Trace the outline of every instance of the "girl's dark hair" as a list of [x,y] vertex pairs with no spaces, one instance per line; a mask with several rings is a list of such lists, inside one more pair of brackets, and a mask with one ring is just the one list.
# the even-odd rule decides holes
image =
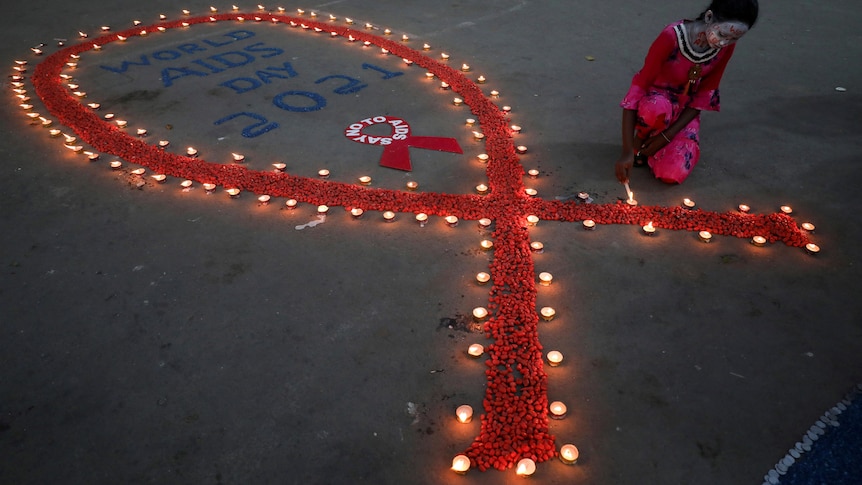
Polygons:
[[757,0],[712,0],[708,8],[701,13],[697,20],[704,20],[707,11],[711,11],[717,21],[739,21],[746,24],[749,28],[753,27],[757,19],[759,9]]

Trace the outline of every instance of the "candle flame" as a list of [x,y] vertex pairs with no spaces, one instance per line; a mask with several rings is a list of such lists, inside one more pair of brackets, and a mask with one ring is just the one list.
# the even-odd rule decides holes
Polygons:
[[463,455],[459,455],[453,459],[452,470],[463,473],[467,471],[470,467],[470,463],[469,458]]

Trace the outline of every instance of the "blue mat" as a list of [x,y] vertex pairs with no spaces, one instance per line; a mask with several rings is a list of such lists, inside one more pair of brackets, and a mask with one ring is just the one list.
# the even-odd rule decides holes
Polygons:
[[815,423],[764,478],[764,485],[862,485],[862,383],[827,412]]

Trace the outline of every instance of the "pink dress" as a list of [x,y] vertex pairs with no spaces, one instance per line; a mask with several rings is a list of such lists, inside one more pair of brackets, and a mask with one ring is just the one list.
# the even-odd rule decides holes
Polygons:
[[[699,53],[695,52],[683,24],[684,19],[666,26],[650,47],[643,66],[633,78],[630,88],[621,103],[623,109],[637,110],[636,135],[643,140],[660,134],[680,115],[684,108],[689,107],[699,110],[719,111],[719,84],[726,66],[733,53],[735,45]],[[656,177],[668,183],[681,183],[689,174],[699,159],[699,136],[700,118],[699,114],[664,147],[647,160]],[[696,78],[691,84],[690,77]]]

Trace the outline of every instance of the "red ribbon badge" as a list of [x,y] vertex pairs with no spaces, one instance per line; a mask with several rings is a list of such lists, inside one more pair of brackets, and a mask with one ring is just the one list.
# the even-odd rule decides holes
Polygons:
[[[374,116],[352,124],[345,129],[345,136],[355,142],[383,146],[384,150],[380,162],[381,166],[407,171],[411,171],[409,148],[411,147],[462,154],[463,152],[456,139],[441,137],[412,136],[409,124],[403,119],[387,116]],[[393,132],[388,136],[373,136],[362,133],[363,129],[378,124],[389,124]]]

